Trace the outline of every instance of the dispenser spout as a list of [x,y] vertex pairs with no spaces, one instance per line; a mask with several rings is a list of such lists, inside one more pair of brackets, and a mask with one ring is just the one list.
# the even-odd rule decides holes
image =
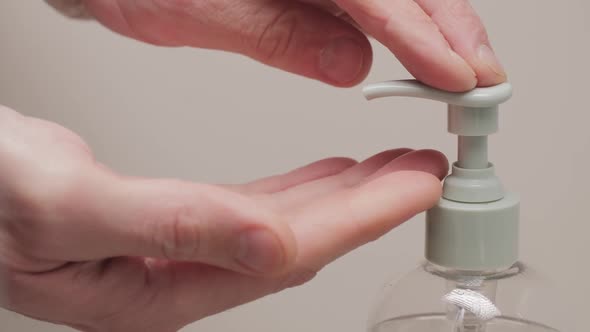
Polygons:
[[452,105],[467,107],[479,108],[492,107],[500,104],[510,99],[512,95],[512,86],[508,83],[503,83],[495,86],[482,88],[476,88],[467,92],[460,93],[448,92],[436,89],[428,86],[415,80],[396,80],[371,84],[363,88],[363,94],[369,100],[378,98],[395,96],[420,98],[443,102]]

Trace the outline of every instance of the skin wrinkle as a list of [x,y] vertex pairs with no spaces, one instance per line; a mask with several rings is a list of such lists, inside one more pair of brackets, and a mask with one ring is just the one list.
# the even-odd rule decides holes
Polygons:
[[[386,164],[398,158],[412,150],[406,149],[396,149],[383,152],[369,158],[337,174],[326,176],[321,180],[306,186],[300,187],[296,186],[287,191],[279,192],[271,198],[271,202],[275,206],[275,210],[282,211],[302,205],[301,199],[297,199],[299,193],[302,189],[309,190],[311,186],[325,188],[349,188],[359,184],[359,179],[370,175]],[[326,194],[326,190],[320,190],[314,197],[320,197]]]
[[269,59],[271,59],[278,56],[278,58],[284,58],[287,53],[292,49],[297,49],[296,40],[294,38],[295,32],[299,26],[298,16],[295,14],[291,16],[288,16],[287,23],[285,25],[288,32],[286,37],[282,43],[277,43],[284,45],[281,47],[277,47],[273,52]]
[[161,21],[160,14],[165,13],[171,18],[172,17],[169,13],[169,8],[167,8],[160,13],[159,9],[163,8],[158,0],[138,1],[131,1],[127,2],[125,7],[122,7],[120,2],[116,0],[111,0],[114,5],[118,10],[121,17],[131,33],[135,38],[154,45],[174,47],[175,46],[182,46],[177,36],[166,29],[161,29],[153,30],[150,25],[143,22],[147,18],[137,19],[143,15],[148,18],[152,18],[153,21]]
[[[325,159],[315,163],[313,163],[297,169],[289,173],[293,178],[292,180],[297,179],[297,181],[287,182],[288,178],[281,176],[274,176],[270,178],[261,179],[262,182],[271,180],[276,183],[273,188],[263,190],[267,194],[275,194],[305,183],[335,175],[341,174],[359,163],[355,159],[340,157],[336,158]],[[257,182],[245,184],[247,187],[256,186]],[[305,178],[300,174],[304,172],[308,173]],[[330,168],[322,167],[320,170],[320,166],[326,166],[329,162]],[[310,170],[314,170],[313,176],[309,176]],[[256,191],[253,187],[250,191],[254,192]]]
[[[111,273],[103,273],[107,270],[102,271],[101,263],[73,264],[69,267],[53,273],[46,278],[58,279],[60,275],[66,277],[72,281],[71,285],[81,286],[79,285],[92,284],[98,285],[106,283],[119,283],[118,279],[113,279]],[[84,311],[88,304],[100,299],[101,294],[96,291],[86,293],[87,297],[82,299],[76,298],[74,302],[66,302],[78,313],[73,317],[77,317],[79,321],[75,322],[70,321],[71,324],[82,325],[96,325],[97,321],[104,321],[110,317],[121,313],[120,307],[126,308],[126,304],[119,304],[115,307],[109,306],[110,313],[102,313],[95,315],[101,311],[96,312],[92,311],[88,312]],[[118,269],[123,266],[122,264],[131,262],[134,259],[121,258],[121,259],[112,259],[108,265],[107,269]],[[132,287],[135,287],[137,296],[143,296],[143,288],[141,284],[134,283]],[[67,290],[71,293],[68,297],[70,300],[74,299],[73,294],[78,294],[77,290],[70,288]],[[131,295],[128,299],[129,304],[134,303],[142,303]],[[132,266],[126,266],[127,271]],[[127,291],[131,288],[126,288]],[[53,291],[49,290],[50,294]]]
[[[164,216],[172,215],[172,221],[170,222],[157,220],[155,227],[150,227],[150,229],[158,229],[159,224],[163,229],[154,233],[156,238],[155,243],[161,247],[163,257],[167,259],[187,260],[199,257],[203,254],[201,250],[204,238],[202,232],[207,227],[203,227],[201,218],[192,218],[192,213],[189,207],[185,206],[173,207],[171,212],[165,211]],[[163,237],[159,237],[159,234],[163,234]]]
[[393,19],[389,19],[385,27],[386,34],[391,34],[396,33],[403,34],[408,37],[401,40],[393,46],[391,48],[394,53],[399,54],[407,54],[407,52],[411,50],[412,56],[417,57],[424,62],[428,61],[432,51],[432,39],[430,35],[423,32],[428,29],[435,30],[445,43],[440,43],[439,47],[449,48],[449,45],[440,32],[432,22],[431,18],[429,17],[423,20],[422,29],[416,29],[411,27],[407,27]]
[[[486,30],[481,20],[468,0],[446,0],[442,1],[424,0],[417,0],[418,3],[430,14],[454,49],[459,54],[468,62],[474,71],[474,75],[477,79],[478,86],[489,86],[497,84],[506,80],[506,74],[501,65],[497,62],[496,57],[493,53],[491,44]],[[489,49],[490,54],[485,53],[480,53],[480,47],[484,45]]]
[[41,242],[30,238],[42,233],[31,229],[32,227],[39,228],[33,223],[24,218],[11,217],[12,220],[5,224],[4,231],[2,237],[2,251],[4,254],[2,260],[6,267],[12,270],[23,272],[38,273],[59,268],[64,264],[40,258],[38,253],[44,253],[39,248]]
[[[142,39],[142,36],[137,32],[135,28],[131,23],[125,12],[122,8],[118,0],[113,0],[112,2],[117,9],[120,16],[123,20],[125,27],[127,27],[129,32],[131,36],[138,39]],[[99,0],[94,0],[97,1],[101,1]]]
[[[478,16],[473,16],[473,12],[468,2],[464,0],[447,0],[447,3],[451,3],[451,5],[438,7],[438,11],[432,12],[432,17],[436,19],[437,23],[446,26],[450,30],[460,29],[465,25],[472,28],[468,30],[463,30],[472,34],[473,45],[471,45],[472,49],[476,49],[478,45],[482,43],[490,46],[487,30],[480,23]],[[437,19],[440,17],[450,17],[454,19]]]
[[[96,316],[91,317],[91,321],[95,322],[93,325],[97,326],[97,331],[100,327],[105,326],[105,321],[106,322],[114,322],[115,327],[120,321],[129,321],[129,318],[133,316],[132,312],[134,306],[141,305],[149,307],[152,303],[156,303],[155,299],[156,299],[162,290],[158,287],[148,288],[145,282],[149,280],[147,276],[148,272],[144,264],[143,275],[135,278],[143,281],[145,285],[139,285],[138,290],[134,296],[129,297],[127,303],[119,306],[121,309],[114,310],[110,313],[106,315]],[[106,326],[111,325],[107,323]]]
[[[256,51],[262,54],[263,61],[268,61],[276,58],[278,49],[282,47],[283,51],[279,53],[284,54],[289,46],[293,36],[294,29],[297,25],[292,13],[293,8],[285,2],[281,7],[282,7],[263,29],[258,38],[256,44]],[[285,42],[281,34],[277,34],[276,29],[281,21],[289,21],[294,23],[289,23],[289,36]],[[288,14],[289,18],[285,19]],[[269,47],[266,45],[272,45]]]
[[[176,292],[172,291],[174,287],[173,274],[174,269],[166,269],[165,267],[172,263],[160,261],[153,263],[148,263],[147,261],[152,259],[143,259],[146,269],[144,280],[145,288],[152,290],[146,301],[147,305],[151,307],[157,307],[157,305],[163,298],[165,302],[170,304],[165,307],[171,308],[173,312],[178,312],[177,308],[173,304],[177,303],[171,298],[172,294],[176,294]],[[177,330],[192,321],[187,321],[186,324],[179,323]]]
[[[174,31],[174,29],[164,29],[158,28],[154,30],[150,24],[143,23],[141,19],[127,15],[123,9],[123,14],[131,28],[144,40],[150,43],[162,46],[184,46],[184,44],[179,37]],[[152,19],[145,21],[175,20],[174,16],[171,14],[169,9],[160,11],[161,7],[161,0],[134,0],[135,5],[133,6],[137,10],[142,10],[147,17]],[[143,15],[138,15],[136,16],[140,17]]]
[[[451,91],[462,91],[473,87],[476,83],[476,78],[471,68],[462,59],[451,54],[449,44],[437,25],[433,21],[415,2],[407,0],[396,0],[395,4],[384,8],[384,4],[380,0],[365,1],[359,4],[352,0],[341,0],[342,5],[351,8],[345,8],[351,13],[363,13],[356,15],[357,22],[378,39],[383,42],[411,73],[428,84],[435,85],[446,85]],[[382,9],[382,12],[377,15],[362,9],[366,7]],[[374,16],[379,18],[368,21],[364,19]]]
[[[167,19],[174,21],[177,21],[179,17],[181,21],[188,21],[192,24],[196,24],[203,27],[210,25],[216,25],[216,22],[227,22],[227,13],[226,6],[221,4],[225,2],[206,0],[202,1],[186,0],[150,0],[155,7],[154,12],[159,13],[166,13]],[[211,15],[202,16],[203,12],[211,13]]]
[[[204,48],[217,48],[237,52],[244,52],[245,50],[240,46],[242,37],[252,24],[251,20],[252,16],[249,13],[249,8],[245,5],[230,3],[224,0],[214,1],[209,0],[205,1],[197,1],[189,0],[180,7],[162,0],[151,0],[155,3],[163,8],[163,12],[168,13],[168,21],[160,22],[161,26],[167,23],[173,23],[169,28],[175,36],[178,46],[183,45]],[[196,29],[197,33],[182,37],[184,31],[195,31]],[[207,37],[211,34],[213,38]],[[207,16],[202,14],[207,12]]]

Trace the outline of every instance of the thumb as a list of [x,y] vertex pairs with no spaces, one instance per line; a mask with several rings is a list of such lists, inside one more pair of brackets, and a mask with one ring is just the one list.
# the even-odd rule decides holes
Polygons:
[[[295,241],[290,228],[271,212],[258,206],[245,196],[213,186],[170,180],[123,179],[108,175],[106,179],[91,180],[70,199],[66,211],[68,220],[75,220],[73,227],[67,230],[69,243],[77,242],[75,246],[65,247],[62,255],[67,255],[69,260],[87,260],[118,256],[142,256],[174,260],[199,262],[245,273],[277,273],[289,267],[295,256]],[[71,248],[77,248],[75,253]]]
[[371,46],[365,35],[348,23],[313,4],[307,4],[297,1],[245,1],[233,0],[221,5],[200,1],[175,1],[157,0],[151,1],[85,0],[85,5],[96,18],[111,29],[124,35],[158,45],[177,46],[190,46],[199,48],[218,49],[242,54],[261,62],[297,74],[338,86],[353,86],[365,78],[372,64],[372,51]]
[[315,6],[293,1],[271,1],[255,15],[250,15],[248,24],[252,27],[241,32],[246,41],[244,48],[237,51],[264,63],[298,74],[312,78],[337,86],[352,86],[363,80],[367,75],[372,63],[372,48],[366,36],[350,24]]

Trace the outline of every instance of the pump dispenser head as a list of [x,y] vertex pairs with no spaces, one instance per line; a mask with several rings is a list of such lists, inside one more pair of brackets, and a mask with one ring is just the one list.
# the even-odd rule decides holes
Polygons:
[[452,168],[452,172],[444,181],[443,196],[436,206],[427,212],[426,257],[428,261],[444,268],[468,271],[491,271],[504,269],[511,266],[517,261],[518,247],[518,227],[519,199],[513,194],[505,192],[501,183],[494,173],[494,165],[488,161],[488,136],[498,131],[498,105],[508,100],[512,95],[512,86],[507,83],[485,88],[477,88],[465,93],[453,93],[432,88],[413,80],[380,82],[368,86],[362,91],[367,99],[398,96],[420,98],[444,102],[448,105],[448,131],[458,136],[458,157]]

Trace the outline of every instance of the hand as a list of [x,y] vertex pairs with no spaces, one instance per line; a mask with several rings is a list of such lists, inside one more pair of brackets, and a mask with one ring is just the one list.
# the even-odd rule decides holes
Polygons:
[[216,49],[240,53],[272,66],[338,86],[353,86],[365,78],[372,64],[372,48],[365,35],[358,27],[384,44],[418,80],[435,87],[451,91],[465,91],[478,86],[486,86],[498,84],[506,80],[506,74],[493,52],[483,24],[467,0],[333,0],[163,0],[135,1],[121,0],[83,0],[89,11],[102,23],[113,30],[130,37],[158,45],[169,46],[187,46]]
[[435,204],[441,192],[440,180],[447,172],[447,161],[438,151],[399,149],[382,152],[360,163],[347,158],[326,159],[282,175],[274,176],[242,185],[209,185],[166,179],[139,179],[116,174],[94,160],[89,149],[79,137],[56,124],[24,116],[0,106],[0,284],[0,306],[34,318],[70,326],[85,331],[145,331],[170,332],[201,318],[310,280],[323,266],[358,246],[376,239],[409,218]]

